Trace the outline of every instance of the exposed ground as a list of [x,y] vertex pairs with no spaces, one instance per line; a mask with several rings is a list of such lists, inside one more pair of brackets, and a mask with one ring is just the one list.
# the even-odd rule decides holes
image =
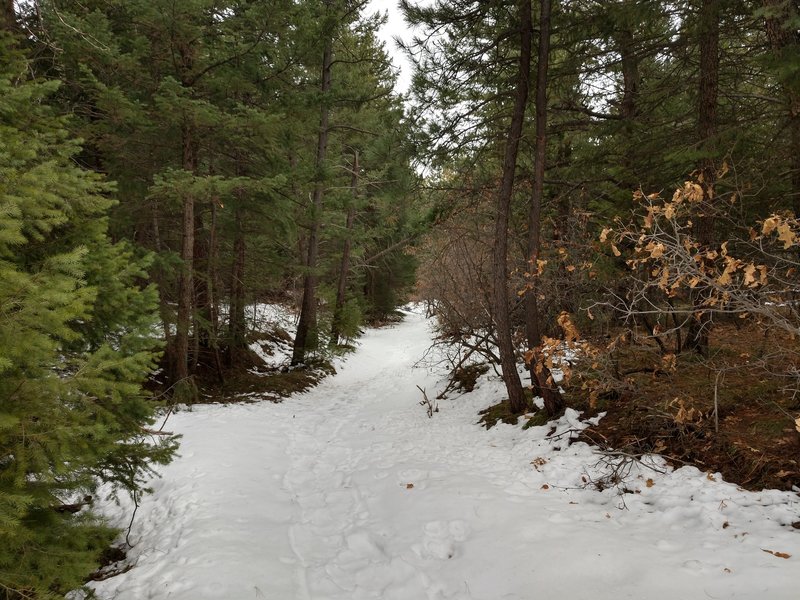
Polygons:
[[[599,425],[584,432],[583,437],[589,442],[637,453],[658,451],[678,465],[692,464],[703,470],[718,471],[728,480],[748,489],[776,488],[789,490],[800,485],[800,435],[793,420],[800,414],[800,395],[794,392],[796,381],[780,376],[790,370],[798,358],[798,341],[774,331],[768,333],[756,325],[738,326],[728,323],[715,328],[710,340],[710,351],[707,357],[686,353],[665,361],[655,344],[621,344],[613,356],[614,366],[605,363],[597,367],[597,359],[587,359],[579,369],[592,370],[588,363],[596,363],[595,376],[605,378],[606,390],[600,393],[594,407],[589,406],[588,395],[580,380],[575,380],[569,395],[569,405],[591,412],[607,412]],[[713,407],[716,392],[718,417]]]

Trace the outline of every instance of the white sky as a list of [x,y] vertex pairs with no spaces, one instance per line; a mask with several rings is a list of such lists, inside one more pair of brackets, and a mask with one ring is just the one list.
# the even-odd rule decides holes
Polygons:
[[390,56],[395,67],[400,69],[396,90],[400,93],[406,93],[410,87],[412,71],[412,67],[402,52],[397,48],[394,40],[395,36],[401,37],[404,41],[410,41],[412,34],[399,9],[397,0],[372,0],[367,4],[366,14],[374,14],[375,12],[388,13],[388,22],[378,33],[379,37],[384,43],[387,51]]

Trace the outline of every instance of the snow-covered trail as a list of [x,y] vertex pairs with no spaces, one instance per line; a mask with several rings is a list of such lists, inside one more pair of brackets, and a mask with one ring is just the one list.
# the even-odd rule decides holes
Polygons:
[[[135,569],[94,586],[100,599],[136,600],[151,598],[244,600],[248,599],[525,600],[556,596],[574,599],[795,599],[800,597],[800,532],[785,525],[800,520],[800,502],[796,494],[778,492],[748,493],[687,467],[667,474],[633,471],[624,511],[615,492],[584,489],[583,477],[595,476],[596,457],[584,443],[566,444],[566,435],[546,438],[549,428],[530,429],[501,425],[488,432],[475,425],[477,410],[497,401],[502,392],[498,381],[486,381],[473,393],[439,403],[442,411],[427,419],[416,384],[432,392],[442,374],[413,367],[430,343],[428,325],[421,315],[411,313],[398,327],[369,331],[338,373],[311,391],[283,402],[201,407],[171,416],[168,428],[184,435],[180,455],[153,484],[154,494],[144,498],[131,536]],[[580,426],[573,411],[559,422],[559,433]],[[791,554],[786,560],[763,550]]]

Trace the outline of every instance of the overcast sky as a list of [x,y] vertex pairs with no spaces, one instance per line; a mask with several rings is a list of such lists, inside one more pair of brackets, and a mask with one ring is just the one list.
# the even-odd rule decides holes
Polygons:
[[400,71],[396,90],[401,93],[407,92],[411,81],[411,66],[402,52],[397,49],[394,39],[395,35],[409,42],[412,34],[402,16],[397,0],[372,0],[367,4],[366,14],[372,14],[379,12],[384,13],[388,12],[388,22],[379,33],[379,37],[385,44],[386,49],[391,57],[394,64]]

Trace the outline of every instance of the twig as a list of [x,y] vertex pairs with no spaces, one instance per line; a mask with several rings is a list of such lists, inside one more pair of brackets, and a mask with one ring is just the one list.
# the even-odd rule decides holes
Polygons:
[[426,394],[426,390],[417,385],[417,389],[421,392],[423,396],[423,400],[419,402],[419,404],[426,407],[426,411],[429,418],[432,418],[434,412],[439,412],[438,403],[432,403]]

